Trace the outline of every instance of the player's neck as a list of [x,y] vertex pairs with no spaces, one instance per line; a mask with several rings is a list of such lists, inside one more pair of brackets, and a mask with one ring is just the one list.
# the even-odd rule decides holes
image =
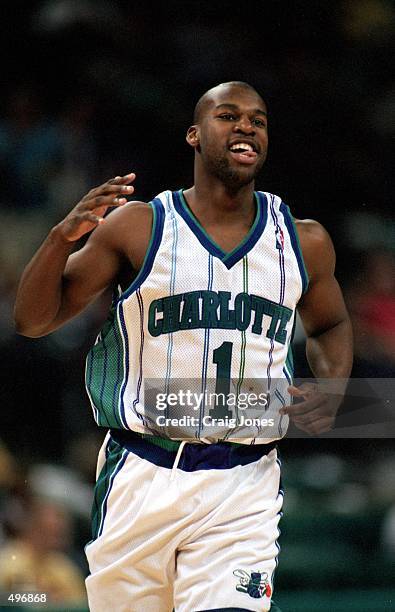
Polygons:
[[185,197],[191,209],[198,216],[202,216],[214,223],[223,223],[227,220],[230,222],[239,218],[247,219],[251,217],[252,222],[255,215],[254,188],[253,182],[238,189],[237,191],[228,189],[224,184],[217,181],[206,181],[202,184],[197,180],[194,186],[184,192]]

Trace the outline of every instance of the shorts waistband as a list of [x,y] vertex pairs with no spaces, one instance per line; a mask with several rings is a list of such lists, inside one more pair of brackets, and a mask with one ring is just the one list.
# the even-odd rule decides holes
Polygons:
[[[185,441],[177,466],[181,470],[189,472],[200,470],[219,469],[228,469],[240,465],[245,465],[257,461],[263,456],[268,454],[277,447],[276,443],[247,445],[225,441],[210,444]],[[118,444],[137,455],[159,466],[171,469],[174,464],[181,441],[168,439],[139,433],[129,430],[110,429],[111,438]]]

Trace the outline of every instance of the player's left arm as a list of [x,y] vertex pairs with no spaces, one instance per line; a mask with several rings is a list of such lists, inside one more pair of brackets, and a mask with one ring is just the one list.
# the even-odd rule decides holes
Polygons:
[[336,382],[337,394],[321,392],[315,385],[306,383],[298,388],[290,387],[290,394],[303,400],[284,409],[297,427],[309,433],[318,434],[330,430],[333,426],[352,365],[352,328],[341,290],[335,276],[335,251],[328,233],[319,223],[309,220],[304,221],[295,221],[309,278],[309,287],[297,306],[306,334],[306,353],[309,365],[315,377],[321,379],[332,379]]

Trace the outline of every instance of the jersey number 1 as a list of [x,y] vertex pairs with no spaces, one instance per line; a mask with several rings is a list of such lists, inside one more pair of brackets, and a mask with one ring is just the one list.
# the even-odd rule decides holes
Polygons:
[[231,364],[233,344],[232,342],[223,342],[220,346],[213,351],[213,361],[217,366],[216,382],[215,391],[216,397],[215,406],[209,412],[211,418],[216,419],[232,418],[232,413],[228,408],[228,398],[230,387]]

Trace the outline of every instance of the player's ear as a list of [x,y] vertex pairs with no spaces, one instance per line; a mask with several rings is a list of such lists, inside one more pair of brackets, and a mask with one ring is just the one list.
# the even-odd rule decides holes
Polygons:
[[193,125],[188,128],[186,136],[186,140],[188,144],[194,148],[197,148],[199,144],[199,128],[197,125]]

